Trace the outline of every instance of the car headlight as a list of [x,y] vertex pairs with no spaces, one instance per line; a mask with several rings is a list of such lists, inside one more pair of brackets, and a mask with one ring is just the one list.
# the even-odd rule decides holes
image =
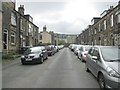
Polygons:
[[43,57],[43,54],[40,54],[41,57]]
[[113,77],[120,78],[120,76],[115,70],[110,67],[107,67],[108,75]]
[[25,56],[21,56],[21,58],[25,58]]
[[33,57],[35,58],[39,58],[39,54],[37,54]]

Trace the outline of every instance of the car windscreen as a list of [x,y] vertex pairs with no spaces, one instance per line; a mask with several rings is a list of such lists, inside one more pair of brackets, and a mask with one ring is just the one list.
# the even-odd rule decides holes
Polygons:
[[120,49],[116,47],[103,47],[105,48],[101,48],[101,52],[103,57],[106,61],[116,61],[120,60],[120,55],[119,57],[120,51]]
[[92,47],[88,46],[86,48],[85,46],[85,51],[90,51],[88,50]]
[[40,48],[29,48],[31,49],[27,49],[25,52],[25,54],[33,54],[42,52],[42,49]]
[[47,49],[45,50],[50,51],[54,49],[54,48],[49,46],[45,48]]

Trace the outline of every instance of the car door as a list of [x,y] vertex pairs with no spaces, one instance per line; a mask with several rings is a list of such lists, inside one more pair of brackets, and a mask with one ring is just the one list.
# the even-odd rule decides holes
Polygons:
[[81,60],[82,52],[84,51],[84,47],[82,46],[80,49],[80,51],[79,56]]
[[[99,66],[98,65],[99,60],[100,56],[99,53],[99,49],[96,47],[95,46],[91,59],[92,63],[91,61],[92,66],[91,64],[92,68],[92,71],[95,76],[97,76],[97,71]],[[95,58],[96,57],[98,58]]]
[[89,51],[87,55],[87,57],[86,62],[88,63],[86,63],[91,72],[93,72],[93,62],[92,57],[94,49],[94,47],[92,47]]
[[46,49],[44,47],[42,50],[43,57],[45,60],[46,56]]

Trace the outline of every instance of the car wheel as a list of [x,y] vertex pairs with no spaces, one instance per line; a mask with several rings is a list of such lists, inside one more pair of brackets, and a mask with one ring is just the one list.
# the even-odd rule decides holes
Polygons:
[[53,54],[52,52],[50,56],[54,55]]
[[48,54],[46,57],[46,61],[48,58]]
[[80,61],[80,56],[78,54],[78,58]]
[[106,87],[104,77],[102,73],[100,73],[98,77],[98,79],[99,85],[101,89],[105,89],[106,88],[105,85]]
[[84,61],[82,57],[81,58],[82,63]]
[[87,66],[85,62],[85,68],[86,72],[90,72],[90,71]]
[[79,59],[79,55],[77,55],[78,60]]
[[22,62],[22,65],[24,65],[26,64]]
[[39,63],[43,63],[44,61],[42,56],[41,58],[41,62]]

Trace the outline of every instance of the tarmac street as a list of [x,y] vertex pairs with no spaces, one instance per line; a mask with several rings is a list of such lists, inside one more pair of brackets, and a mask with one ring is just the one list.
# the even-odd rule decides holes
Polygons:
[[22,65],[20,61],[20,59],[14,62],[10,65],[3,65],[2,74],[2,87],[5,88],[99,88],[98,82],[92,74],[85,71],[85,67],[84,63],[79,60],[74,54],[74,53],[69,50],[68,48],[65,48],[61,50],[53,56],[48,57],[48,59],[44,62],[42,64],[30,65]]

